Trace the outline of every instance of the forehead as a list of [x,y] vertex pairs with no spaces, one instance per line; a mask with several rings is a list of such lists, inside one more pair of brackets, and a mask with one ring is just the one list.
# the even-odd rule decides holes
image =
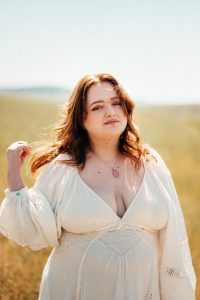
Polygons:
[[94,85],[91,86],[88,91],[87,96],[87,100],[88,104],[89,104],[94,101],[101,100],[107,100],[117,95],[115,89],[114,91],[114,87],[108,82],[101,82],[103,83],[98,83]]

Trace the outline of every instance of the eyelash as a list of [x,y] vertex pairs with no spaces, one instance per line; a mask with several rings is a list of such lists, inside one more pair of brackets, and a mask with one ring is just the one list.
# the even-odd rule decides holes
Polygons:
[[[93,108],[92,111],[97,110],[100,108],[102,108],[102,106],[97,106]],[[120,105],[121,107],[121,102],[117,102],[113,103],[113,105]]]

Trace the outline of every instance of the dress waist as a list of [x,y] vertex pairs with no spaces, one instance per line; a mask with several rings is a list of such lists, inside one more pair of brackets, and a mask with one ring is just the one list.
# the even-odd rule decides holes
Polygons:
[[103,234],[107,232],[114,231],[133,231],[146,232],[154,234],[158,233],[157,232],[157,230],[155,230],[147,226],[135,223],[131,223],[126,221],[119,221],[115,223],[113,223],[108,225],[91,231],[79,232],[73,232],[67,231],[63,229],[63,233],[61,234],[73,233],[71,234],[75,234],[92,235]]
[[87,241],[92,243],[96,240],[101,237],[114,237],[118,238],[120,236],[127,236],[127,238],[133,239],[135,235],[136,236],[139,236],[144,238],[150,242],[151,244],[155,244],[156,243],[158,238],[157,234],[157,230],[153,230],[146,226],[134,223],[122,222],[118,222],[116,223],[112,223],[107,226],[95,231],[91,231],[79,233],[80,232],[74,233],[76,232],[70,232],[63,229],[62,234],[60,240],[60,244],[70,245],[72,243],[83,242]]

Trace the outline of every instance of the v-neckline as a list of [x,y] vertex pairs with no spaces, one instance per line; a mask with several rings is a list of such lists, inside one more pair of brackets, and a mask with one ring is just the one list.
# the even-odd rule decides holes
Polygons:
[[133,196],[129,206],[128,207],[122,217],[119,217],[107,203],[100,195],[96,192],[82,179],[80,175],[77,167],[75,167],[76,173],[79,180],[90,192],[100,200],[100,203],[104,203],[103,204],[108,211],[110,211],[115,218],[120,221],[123,221],[127,215],[131,208],[134,204],[141,190],[145,180],[147,170],[145,165],[145,161],[143,159],[144,174],[142,180],[138,189],[135,195]]

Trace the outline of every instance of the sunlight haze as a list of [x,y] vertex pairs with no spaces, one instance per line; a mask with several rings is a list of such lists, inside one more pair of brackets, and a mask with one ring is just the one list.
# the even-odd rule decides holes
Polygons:
[[113,74],[122,84],[130,95],[135,99],[139,99],[148,103],[171,103],[188,104],[200,103],[200,7],[200,1],[161,1],[154,0],[132,1],[127,0],[91,1],[87,0],[81,1],[56,1],[44,0],[26,1],[20,0],[8,1],[0,1],[0,34],[1,38],[0,57],[0,88],[50,85],[71,89],[81,77],[87,74],[105,72]]

